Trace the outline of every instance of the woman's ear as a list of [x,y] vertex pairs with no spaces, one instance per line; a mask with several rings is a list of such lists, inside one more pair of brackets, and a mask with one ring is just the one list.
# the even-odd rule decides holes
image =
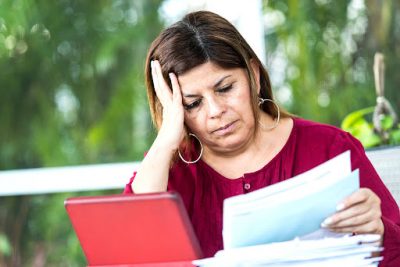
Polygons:
[[250,63],[252,70],[253,71],[256,84],[257,88],[257,93],[259,96],[260,92],[260,67],[256,60],[252,59],[250,59]]

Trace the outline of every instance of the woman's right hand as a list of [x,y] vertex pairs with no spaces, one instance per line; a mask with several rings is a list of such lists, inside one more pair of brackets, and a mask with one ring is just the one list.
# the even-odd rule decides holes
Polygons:
[[141,163],[131,187],[133,192],[140,193],[163,192],[167,190],[168,180],[171,160],[174,152],[178,149],[181,142],[184,136],[185,131],[184,124],[184,108],[182,102],[182,97],[178,80],[175,74],[171,73],[169,75],[172,86],[172,93],[169,86],[163,77],[161,67],[159,61],[151,61],[151,72],[154,90],[163,108],[162,123],[157,136],[150,149]]
[[163,107],[162,124],[157,137],[158,141],[174,150],[177,150],[185,134],[184,121],[184,108],[182,102],[182,97],[178,79],[174,73],[169,73],[169,77],[172,85],[172,94],[170,88],[164,79],[159,61],[156,60],[151,62],[151,69],[153,84],[156,94],[160,101]]

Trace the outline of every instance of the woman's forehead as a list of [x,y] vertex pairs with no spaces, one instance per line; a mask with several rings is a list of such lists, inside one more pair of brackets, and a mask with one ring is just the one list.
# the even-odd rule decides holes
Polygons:
[[181,75],[178,76],[179,83],[181,87],[182,92],[208,88],[213,88],[217,87],[226,80],[237,76],[239,72],[244,71],[240,68],[224,68],[212,62],[207,62],[197,66]]

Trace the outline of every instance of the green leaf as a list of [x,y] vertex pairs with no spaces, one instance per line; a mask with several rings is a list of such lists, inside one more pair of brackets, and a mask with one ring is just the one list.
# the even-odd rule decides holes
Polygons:
[[392,117],[388,115],[384,115],[380,120],[381,121],[381,125],[383,130],[386,131],[390,130],[393,126],[394,125],[394,121]]
[[374,111],[374,107],[369,107],[364,109],[363,109],[352,112],[346,116],[342,122],[341,127],[343,130],[352,132],[351,131],[351,129],[357,124],[361,122],[359,121],[365,121],[366,123],[365,115],[372,113]]
[[360,141],[365,148],[369,148],[379,146],[382,142],[381,138],[376,134],[373,132],[366,134],[361,137]]
[[399,129],[393,130],[390,132],[390,141],[389,139],[390,144],[395,145],[400,144],[400,127]]
[[11,254],[11,246],[7,238],[4,234],[0,234],[0,254],[2,254],[8,256]]

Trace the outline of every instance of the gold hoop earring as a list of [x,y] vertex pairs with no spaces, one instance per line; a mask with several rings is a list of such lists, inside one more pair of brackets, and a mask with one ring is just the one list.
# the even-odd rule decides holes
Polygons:
[[268,127],[267,127],[264,125],[259,121],[258,121],[260,125],[261,125],[264,130],[271,130],[277,127],[280,121],[280,110],[278,105],[271,99],[264,99],[260,97],[258,99],[258,105],[260,106],[266,102],[267,101],[273,103],[275,106],[277,111],[277,115],[275,119],[275,123],[272,126]]
[[191,133],[189,133],[189,136],[192,136],[197,139],[200,144],[201,149],[200,150],[200,154],[198,158],[196,160],[192,161],[188,161],[184,159],[179,150],[178,148],[178,154],[181,160],[186,163],[188,164],[192,164],[198,162],[202,156],[203,152],[203,146],[200,140],[195,134]]

